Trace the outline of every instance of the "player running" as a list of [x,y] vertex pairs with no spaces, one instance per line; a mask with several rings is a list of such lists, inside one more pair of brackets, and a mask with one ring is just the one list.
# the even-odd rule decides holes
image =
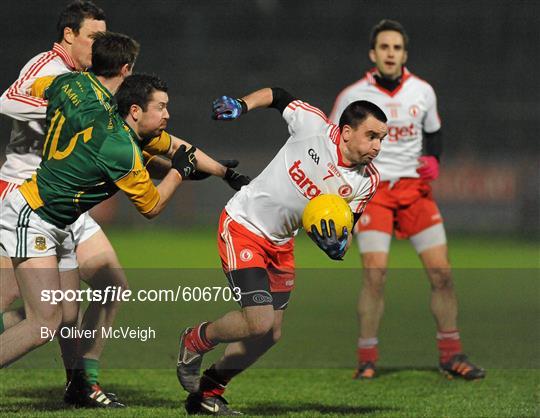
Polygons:
[[432,195],[430,183],[439,176],[439,161],[442,150],[441,127],[434,90],[427,82],[410,73],[405,66],[408,50],[408,36],[400,23],[384,19],[372,29],[369,56],[376,67],[366,73],[365,77],[343,90],[337,97],[330,119],[336,122],[349,103],[362,99],[371,101],[381,107],[388,116],[388,136],[375,163],[381,177],[380,187],[362,216],[356,230],[364,269],[363,284],[358,303],[358,315],[360,323],[360,336],[358,342],[358,367],[355,378],[368,379],[375,376],[378,357],[378,330],[384,307],[384,290],[389,249],[393,231],[398,239],[409,238],[424,266],[431,284],[431,309],[437,324],[437,341],[440,357],[440,370],[450,377],[457,376],[469,380],[485,377],[485,371],[471,363],[462,351],[460,336],[457,326],[457,305],[447,252],[447,242],[442,218]]
[[[293,252],[294,238],[301,224],[303,209],[309,200],[321,194],[338,194],[348,202],[357,220],[377,188],[378,174],[371,162],[379,152],[381,141],[387,132],[385,114],[371,102],[361,101],[350,104],[344,111],[337,126],[332,124],[320,110],[292,96],[280,88],[265,88],[240,99],[224,96],[213,103],[213,118],[220,120],[235,119],[252,109],[269,107],[279,110],[288,125],[290,137],[268,166],[247,186],[234,195],[223,211],[219,222],[218,245],[223,269],[231,287],[241,291],[240,310],[230,312],[213,322],[204,322],[185,330],[181,335],[177,371],[180,383],[190,394],[185,403],[189,414],[232,415],[239,413],[230,409],[222,396],[229,381],[252,364],[280,339],[283,317],[295,280],[294,256]],[[312,236],[316,243],[332,259],[341,260],[347,250],[350,240],[349,230],[338,231],[323,221],[321,227],[324,234]],[[220,343],[227,343],[224,356],[199,376],[203,355]]]
[[[61,11],[57,24],[57,41],[50,51],[38,54],[23,67],[18,78],[0,97],[0,113],[13,118],[10,142],[6,149],[6,161],[0,169],[0,200],[17,188],[35,172],[41,161],[47,100],[30,96],[28,91],[36,79],[51,75],[55,76],[73,71],[85,70],[91,63],[92,34],[106,30],[105,13],[90,1],[73,1]],[[78,286],[78,277],[69,272],[79,264],[81,278],[94,289],[104,289],[108,286],[127,287],[127,280],[112,246],[99,226],[87,212],[77,220],[72,229],[77,262],[64,258],[59,262],[65,286]],[[67,381],[71,380],[73,366],[83,368],[97,380],[99,368],[99,361],[105,341],[98,332],[97,338],[79,348],[79,359],[77,355],[75,341],[59,338]],[[2,272],[0,280],[0,334],[7,328],[14,326],[24,318],[24,311],[6,311],[9,306],[20,294],[14,275],[10,258],[2,256],[0,260]],[[83,318],[83,328],[112,326],[120,303],[110,301],[104,304],[90,303]]]

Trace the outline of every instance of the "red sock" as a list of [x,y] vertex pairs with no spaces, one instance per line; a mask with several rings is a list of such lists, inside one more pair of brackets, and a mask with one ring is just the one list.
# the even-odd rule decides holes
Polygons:
[[462,349],[460,337],[458,330],[452,330],[448,331],[441,331],[437,332],[437,345],[439,350],[440,360],[441,363],[445,363],[449,361],[453,356],[462,352]]
[[204,322],[193,328],[191,332],[187,336],[185,340],[186,347],[191,351],[201,354],[205,353],[213,349],[217,344],[213,343],[206,338],[205,331],[206,328],[209,324],[209,322]]
[[203,397],[222,396],[230,379],[226,377],[220,375],[213,364],[209,369],[204,372],[201,378],[200,384],[199,391]]
[[359,364],[370,362],[375,363],[378,359],[378,340],[375,336],[374,338],[359,338],[358,343],[357,355]]

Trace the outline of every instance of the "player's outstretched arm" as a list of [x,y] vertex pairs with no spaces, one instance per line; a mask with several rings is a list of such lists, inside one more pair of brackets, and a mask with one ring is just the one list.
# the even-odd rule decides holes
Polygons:
[[239,99],[227,96],[223,96],[213,101],[212,108],[212,118],[216,120],[222,120],[227,121],[236,119],[249,111],[259,108],[265,108],[270,107],[278,109],[282,113],[286,106],[296,99],[284,90],[280,88],[263,88],[247,95]]
[[[238,160],[223,160],[217,161],[215,160],[199,149],[195,151],[196,162],[197,160],[196,169],[188,178],[192,180],[202,180],[211,175],[223,178],[233,190],[239,190],[243,186],[249,184],[251,178],[232,169],[238,165]],[[187,141],[171,135],[172,142],[169,152],[169,156],[173,154],[183,145],[187,147],[191,146]]]
[[156,188],[159,196],[156,203],[151,210],[145,212],[141,212],[146,218],[151,219],[159,215],[166,206],[172,196],[183,180],[189,177],[194,172],[197,162],[195,155],[196,148],[191,146],[188,150],[185,145],[181,145],[174,154],[171,159],[171,168],[167,174]]

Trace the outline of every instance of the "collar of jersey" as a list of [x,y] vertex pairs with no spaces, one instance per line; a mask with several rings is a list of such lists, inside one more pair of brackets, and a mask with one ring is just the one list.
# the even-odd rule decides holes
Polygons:
[[375,73],[377,73],[377,68],[375,67],[366,72],[366,78],[371,85],[372,85],[382,92],[391,97],[395,96],[402,88],[406,80],[410,78],[411,74],[407,68],[403,66],[401,81],[398,87],[392,91],[390,91],[378,84],[374,76]]
[[59,56],[70,69],[75,70],[75,64],[72,58],[69,54],[67,50],[60,44],[58,43],[54,43],[53,46],[52,50]]
[[106,99],[110,101],[111,100],[113,96],[111,92],[101,83],[93,73],[89,72],[84,72],[83,74],[87,77],[96,88],[104,95]]
[[126,131],[131,137],[134,143],[141,147],[141,142],[138,135],[136,133],[127,122],[120,118],[122,120],[123,126]]
[[344,162],[343,159],[342,154],[339,147],[341,139],[341,134],[338,130],[337,136],[335,141],[338,160],[338,166],[340,166],[346,168],[352,168],[355,166],[352,164],[350,165]]

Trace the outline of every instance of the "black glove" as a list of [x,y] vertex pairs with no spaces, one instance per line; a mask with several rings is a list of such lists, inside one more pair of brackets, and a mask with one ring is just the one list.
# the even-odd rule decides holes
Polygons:
[[342,260],[346,249],[348,237],[348,232],[346,227],[343,227],[343,234],[341,238],[338,238],[336,233],[334,221],[329,219],[329,233],[325,219],[321,220],[321,221],[321,226],[322,236],[318,231],[315,225],[311,225],[311,233],[307,233],[310,237],[317,245],[320,248],[333,260]]
[[190,176],[195,170],[197,161],[195,155],[196,147],[192,146],[186,152],[186,145],[182,144],[174,154],[171,161],[172,168],[176,169],[184,180]]
[[[211,176],[211,174],[206,172],[196,170],[196,171],[191,174],[188,178],[195,181],[203,180]],[[238,160],[218,160],[219,163],[228,168],[234,168],[238,166],[239,162]]]
[[239,173],[228,167],[223,179],[228,183],[230,187],[237,191],[241,189],[241,187],[246,185],[250,183],[251,179],[247,176]]

